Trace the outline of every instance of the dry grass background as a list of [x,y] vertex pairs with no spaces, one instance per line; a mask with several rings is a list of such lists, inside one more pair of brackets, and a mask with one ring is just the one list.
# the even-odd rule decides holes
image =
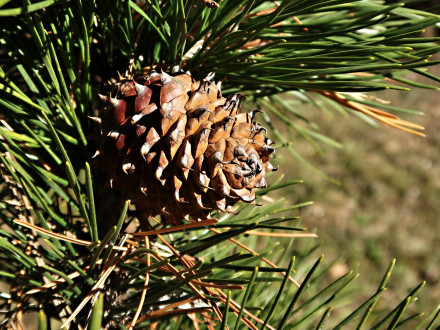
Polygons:
[[[382,304],[393,301],[395,306],[413,288],[422,281],[427,281],[418,304],[421,310],[430,311],[440,303],[440,187],[440,91],[414,89],[406,93],[389,91],[375,94],[380,98],[387,99],[394,105],[425,112],[424,116],[397,114],[403,118],[425,126],[427,138],[422,138],[384,126],[373,128],[355,116],[344,117],[335,112],[325,112],[312,108],[296,109],[320,126],[320,132],[342,143],[345,148],[339,149],[319,144],[325,149],[322,155],[304,139],[298,138],[292,142],[295,150],[311,163],[332,178],[340,182],[340,186],[333,184],[292,158],[286,151],[282,151],[279,160],[281,171],[291,177],[304,179],[304,183],[291,189],[285,197],[293,203],[313,200],[315,204],[301,209],[300,213],[305,227],[316,230],[319,236],[318,241],[321,245],[316,253],[324,253],[327,264],[338,258],[329,273],[335,278],[344,274],[347,270],[354,269],[360,273],[356,286],[357,290],[366,297],[374,293],[392,258],[397,258],[397,263],[388,286],[388,291]],[[440,67],[432,67],[428,71],[440,75]],[[297,242],[296,250],[301,252],[301,245],[309,243]]]

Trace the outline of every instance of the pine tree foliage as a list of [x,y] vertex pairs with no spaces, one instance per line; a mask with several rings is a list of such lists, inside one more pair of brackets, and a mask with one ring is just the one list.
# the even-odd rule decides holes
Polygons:
[[[424,1],[388,4],[384,1],[236,0],[157,0],[91,1],[73,0],[17,1],[0,0],[0,153],[2,181],[0,185],[0,280],[8,285],[0,295],[1,323],[6,327],[23,328],[23,314],[39,312],[39,329],[47,329],[52,319],[69,328],[142,328],[173,329],[194,328],[308,328],[370,327],[375,329],[405,327],[428,329],[438,326],[440,307],[427,314],[409,314],[407,307],[415,301],[423,283],[417,287],[401,302],[385,311],[374,308],[386,288],[394,263],[390,266],[377,290],[364,303],[353,299],[349,286],[358,275],[350,272],[330,284],[323,285],[326,274],[320,263],[310,258],[313,248],[292,258],[291,252],[296,240],[316,237],[300,226],[294,210],[309,203],[290,205],[283,199],[273,201],[270,192],[300,183],[271,174],[272,184],[258,193],[261,206],[238,205],[236,215],[212,213],[212,219],[196,222],[186,221],[177,226],[156,225],[154,230],[140,233],[135,209],[127,200],[111,224],[101,211],[106,176],[94,167],[93,155],[99,143],[95,139],[97,128],[89,118],[96,116],[99,105],[98,93],[108,93],[119,72],[144,70],[153,67],[157,70],[172,71],[178,66],[200,79],[212,72],[223,82],[223,94],[238,92],[248,95],[244,107],[264,110],[259,120],[266,122],[270,135],[298,159],[304,160],[287,141],[294,131],[313,142],[319,141],[338,146],[336,142],[320,134],[314,122],[308,122],[292,103],[311,103],[359,114],[363,118],[421,135],[423,128],[396,116],[417,112],[383,103],[369,96],[369,92],[387,89],[404,91],[416,87],[438,90],[439,78],[426,71],[427,67],[439,63],[428,59],[439,51],[438,38],[420,36],[424,30],[439,23],[438,8],[412,9],[410,4]],[[351,312],[342,316],[331,311],[350,300]],[[433,82],[423,84],[409,80],[408,73],[425,76]]]

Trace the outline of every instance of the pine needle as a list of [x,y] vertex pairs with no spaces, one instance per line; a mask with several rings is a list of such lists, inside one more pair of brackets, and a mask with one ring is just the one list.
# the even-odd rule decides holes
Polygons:
[[[255,251],[249,248],[243,244],[232,238],[229,238],[229,240],[238,246],[251,253],[258,256],[259,254]],[[267,259],[268,258],[262,257],[261,260],[267,264],[274,268],[278,268],[277,265]],[[296,285],[298,287],[300,287],[300,284],[294,279],[290,276],[289,277],[289,281]],[[222,232],[216,229],[212,228],[208,229],[213,232],[218,234],[222,233]],[[281,272],[281,274],[285,276],[286,274],[285,272]]]
[[243,290],[243,286],[239,285],[229,285],[215,284],[207,282],[203,282],[196,280],[195,280],[192,282],[202,287],[206,287],[213,288],[231,290]]
[[152,312],[150,314],[139,317],[137,323],[140,323],[144,321],[149,317],[159,317],[162,313],[179,307],[183,305],[189,304],[198,300],[200,299],[197,297],[192,297],[187,299],[174,303],[164,306],[160,309]]
[[[160,235],[158,235],[158,238],[169,248],[182,264],[182,265],[188,269],[190,269],[189,273],[192,275],[196,275],[197,273],[194,269],[194,264],[191,262],[182,257],[179,252]],[[204,299],[205,303],[206,303],[210,304],[221,321],[222,315],[218,307],[215,302],[214,302],[209,299]],[[201,285],[200,287],[205,293],[209,294],[213,294],[213,291],[211,291],[209,286],[207,286]],[[190,282],[193,284],[196,285],[199,283],[194,280]]]
[[186,224],[173,226],[169,228],[160,229],[148,231],[144,231],[131,234],[131,236],[146,236],[155,235],[180,231],[188,229],[202,227],[214,224],[218,222],[218,220],[214,219],[209,219]]
[[76,316],[84,307],[90,299],[92,299],[95,295],[99,294],[99,291],[102,286],[107,279],[110,274],[111,274],[118,264],[126,254],[126,251],[125,251],[106,269],[87,295],[78,306],[65,322],[62,324],[61,328],[66,328],[70,323]]
[[177,309],[170,311],[164,312],[160,311],[161,313],[154,314],[152,313],[144,317],[144,320],[152,319],[158,317],[163,317],[173,315],[177,315],[193,313],[197,313],[208,312],[212,311],[212,307],[194,307],[196,308],[181,309]]
[[416,130],[424,130],[424,127],[416,124],[405,121],[394,115],[372,107],[368,106],[346,99],[341,93],[330,91],[316,90],[312,90],[342,105],[365,114],[366,115],[375,119],[387,125],[409,133],[423,137],[426,135]]
[[275,237],[294,238],[314,238],[318,237],[318,235],[314,233],[288,233],[268,232],[246,231],[244,234],[258,236]]
[[[236,302],[232,299],[230,299],[230,306],[233,311],[234,314],[238,316],[241,309],[242,308],[240,304]],[[260,319],[256,316],[251,313],[244,308],[242,312],[255,321],[260,324],[264,324],[264,321]],[[243,316],[241,317],[242,321],[252,329],[259,329],[254,325],[247,319]],[[219,297],[222,301],[225,305],[227,300],[227,295],[221,291],[218,291],[220,295]],[[274,328],[268,325],[267,324],[267,328],[271,329],[275,329]]]
[[[56,233],[50,231],[35,225],[30,224],[24,221],[18,220],[14,220],[14,222],[19,224],[20,225],[31,229],[48,236],[61,240],[80,245],[86,246],[90,246],[94,242],[79,239],[73,238],[63,235]],[[113,250],[127,251],[128,249],[127,247],[117,246],[112,246]]]
[[[33,294],[56,286],[61,283],[65,283],[67,281],[63,278],[60,278],[55,281],[50,282],[45,284],[38,288],[33,289],[26,292],[26,294]],[[81,275],[78,271],[77,271],[67,275],[70,279],[73,279]],[[98,265],[102,263],[102,258],[95,263],[98,264]],[[91,266],[88,266],[83,269],[83,271],[87,271],[90,267]]]
[[[149,279],[149,272],[146,272],[145,277],[144,285],[139,303],[138,307],[131,323],[129,327],[127,328],[130,330],[134,329],[133,328],[136,324],[144,303],[147,291]],[[149,241],[149,237],[145,235],[145,248],[149,249],[150,247]],[[146,252],[146,265],[150,267],[150,254]]]

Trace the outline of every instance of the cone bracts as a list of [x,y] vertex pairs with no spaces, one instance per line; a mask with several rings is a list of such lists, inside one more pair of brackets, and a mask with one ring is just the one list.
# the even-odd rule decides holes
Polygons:
[[222,97],[219,85],[212,81],[213,75],[197,82],[187,73],[172,74],[152,72],[134,78],[121,79],[110,96],[101,96],[103,106],[100,115],[104,140],[98,156],[98,164],[109,176],[111,187],[120,191],[123,197],[135,204],[140,217],[145,221],[149,216],[162,215],[168,223],[179,224],[186,216],[195,219],[206,219],[213,210],[232,213],[234,204],[240,201],[254,203],[256,189],[266,187],[265,174],[274,169],[268,160],[274,151],[271,141],[265,137],[265,129],[253,121],[258,110],[248,113],[238,113],[244,96],[236,94],[228,98]]

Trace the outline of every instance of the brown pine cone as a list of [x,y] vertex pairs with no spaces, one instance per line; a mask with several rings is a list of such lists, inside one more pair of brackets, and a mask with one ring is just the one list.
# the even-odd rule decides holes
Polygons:
[[221,97],[220,84],[213,83],[212,76],[197,82],[187,73],[172,74],[151,72],[132,79],[123,79],[116,85],[110,96],[101,96],[103,106],[100,113],[104,141],[99,151],[97,162],[99,167],[107,173],[112,188],[119,191],[123,200],[129,199],[135,205],[142,222],[146,222],[149,216],[162,215],[169,224],[178,224],[188,216],[193,219],[206,219],[213,210],[233,213],[233,206],[239,201],[254,203],[256,189],[266,187],[265,173],[275,170],[268,160],[274,151],[269,139],[265,137],[265,129],[253,121],[258,110],[248,113],[238,113],[244,96],[238,93],[228,98]]

